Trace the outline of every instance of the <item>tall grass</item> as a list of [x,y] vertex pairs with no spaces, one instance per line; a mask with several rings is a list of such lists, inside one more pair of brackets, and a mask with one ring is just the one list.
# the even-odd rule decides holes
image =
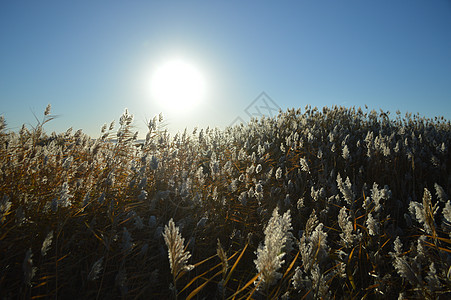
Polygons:
[[447,298],[451,296],[451,161],[450,150],[451,122],[442,118],[428,119],[413,115],[388,117],[390,113],[340,107],[288,110],[273,118],[254,119],[249,124],[220,130],[207,128],[170,136],[161,126],[162,116],[158,116],[149,122],[146,140],[139,144],[132,126],[133,116],[126,110],[115,127],[115,121],[101,128],[99,138],[93,139],[81,131],[46,134],[44,125],[53,119],[49,106],[36,126],[15,132],[9,131],[4,118],[0,117],[0,298],[87,298],[92,299],[125,298],[129,299],[170,298],[186,299],[297,298],[311,299],[324,298]]

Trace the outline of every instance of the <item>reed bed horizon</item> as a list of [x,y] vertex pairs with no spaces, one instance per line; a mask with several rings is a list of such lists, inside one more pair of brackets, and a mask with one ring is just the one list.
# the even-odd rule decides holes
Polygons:
[[443,118],[427,118],[411,114],[390,116],[390,112],[344,107],[289,109],[272,118],[253,119],[248,123],[223,129],[206,128],[170,135],[164,127],[161,113],[149,121],[145,141],[137,141],[138,133],[134,132],[132,115],[126,109],[117,123],[105,124],[96,139],[72,128],[60,133],[46,133],[44,126],[54,118],[49,105],[35,127],[23,126],[18,132],[8,131],[4,115],[0,119],[0,299],[72,298],[79,299],[330,299],[368,298],[383,299],[446,299],[451,297],[451,122]]

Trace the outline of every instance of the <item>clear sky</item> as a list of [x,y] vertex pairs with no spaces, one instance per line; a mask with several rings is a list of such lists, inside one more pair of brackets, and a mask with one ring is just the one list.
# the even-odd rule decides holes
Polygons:
[[[126,107],[135,117],[135,124],[143,137],[145,133],[145,121],[162,111],[171,132],[197,126],[225,127],[239,117],[246,122],[249,118],[245,110],[249,106],[261,107],[262,100],[254,101],[263,91],[282,109],[304,107],[308,104],[319,107],[335,105],[363,107],[395,111],[418,113],[427,117],[442,116],[451,120],[451,0],[312,1],[104,1],[36,1],[2,0],[0,4],[0,114],[4,115],[11,130],[18,130],[23,123],[36,125],[33,113],[41,117],[47,104],[52,103],[52,112],[60,116],[50,123],[46,130],[60,132],[69,128],[80,129],[94,137],[98,137],[102,125],[118,119]],[[175,58],[194,66],[203,77],[204,86],[203,101],[174,111],[157,99],[150,88],[157,69]]]

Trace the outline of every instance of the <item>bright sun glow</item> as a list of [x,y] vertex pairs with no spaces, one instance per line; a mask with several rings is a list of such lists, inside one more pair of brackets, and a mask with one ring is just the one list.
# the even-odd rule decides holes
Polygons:
[[159,67],[155,72],[152,78],[151,85],[152,96],[163,106],[172,111],[183,111],[187,109],[191,109],[198,105],[202,101],[205,96],[205,80],[200,71],[194,66],[182,60],[178,59],[169,61]]

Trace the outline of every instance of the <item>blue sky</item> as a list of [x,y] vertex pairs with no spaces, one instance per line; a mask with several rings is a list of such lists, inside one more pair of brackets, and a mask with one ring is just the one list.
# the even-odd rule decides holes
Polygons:
[[[40,117],[48,103],[52,104],[52,112],[60,117],[48,124],[47,131],[63,131],[70,127],[80,129],[94,137],[98,136],[102,125],[118,119],[126,107],[135,117],[135,126],[144,136],[146,120],[161,112],[165,115],[168,128],[173,132],[197,126],[225,127],[238,117],[249,120],[245,110],[261,92],[265,92],[281,109],[304,107],[308,104],[319,107],[335,105],[363,107],[395,111],[418,113],[427,117],[442,116],[451,120],[451,0],[312,1],[65,1],[22,1],[2,0],[0,4],[0,114],[4,115],[11,130],[18,130],[23,123],[36,125],[33,113]],[[206,100],[200,105],[182,113],[174,113],[159,105],[149,92],[152,72],[172,57],[180,57],[197,66],[204,76],[207,84]]]

